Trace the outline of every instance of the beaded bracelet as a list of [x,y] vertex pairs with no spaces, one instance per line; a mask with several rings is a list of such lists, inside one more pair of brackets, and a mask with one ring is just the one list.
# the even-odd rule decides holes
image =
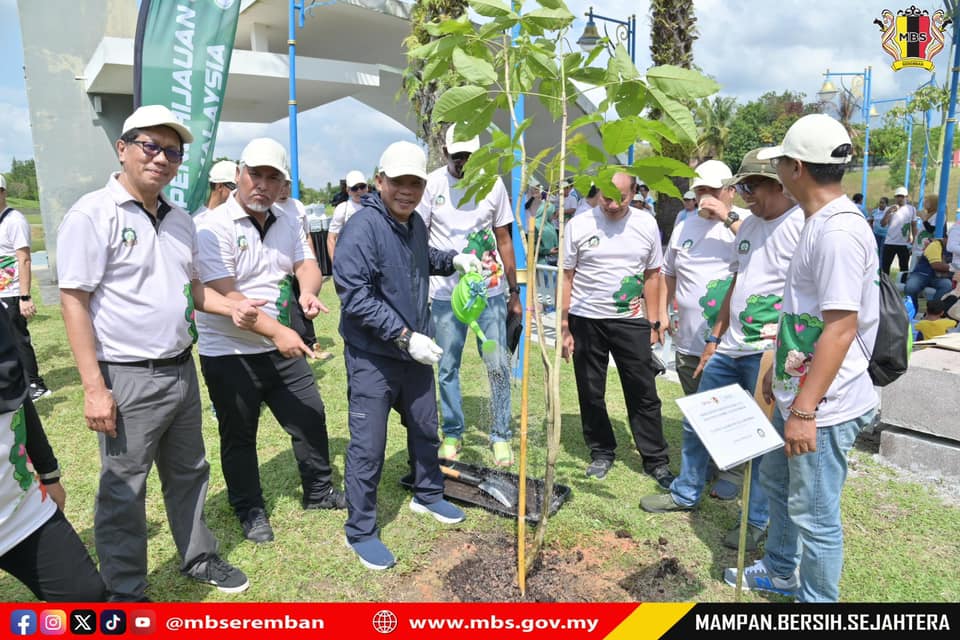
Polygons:
[[816,420],[816,412],[806,412],[796,409],[792,404],[789,408],[789,412],[793,415],[803,420]]

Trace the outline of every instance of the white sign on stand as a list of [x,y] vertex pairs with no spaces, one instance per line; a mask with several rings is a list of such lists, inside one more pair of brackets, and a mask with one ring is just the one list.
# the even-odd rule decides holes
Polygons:
[[676,400],[679,407],[705,446],[720,470],[727,470],[763,454],[783,446],[784,442],[752,396],[737,384],[727,386],[687,396]]

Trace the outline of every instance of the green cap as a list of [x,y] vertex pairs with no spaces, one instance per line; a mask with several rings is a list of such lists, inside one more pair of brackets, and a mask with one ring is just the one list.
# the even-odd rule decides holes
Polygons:
[[757,156],[761,149],[757,148],[747,153],[744,157],[738,172],[731,178],[724,181],[724,186],[727,187],[733,186],[750,176],[760,176],[770,178],[779,181],[776,170],[770,160],[759,160]]

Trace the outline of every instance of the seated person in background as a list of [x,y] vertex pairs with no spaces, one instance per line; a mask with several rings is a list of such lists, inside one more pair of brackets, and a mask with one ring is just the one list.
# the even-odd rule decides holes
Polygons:
[[926,313],[923,319],[916,322],[915,327],[923,340],[929,340],[945,334],[950,330],[957,326],[957,322],[952,319],[945,316],[946,310],[958,301],[956,296],[948,296],[940,300],[935,300],[927,302]]
[[911,297],[916,308],[918,295],[925,287],[933,287],[936,291],[929,301],[938,300],[953,289],[953,284],[950,271],[950,262],[952,258],[945,250],[945,241],[941,239],[936,239],[928,243],[923,251],[913,271],[908,275],[905,286],[905,294]]

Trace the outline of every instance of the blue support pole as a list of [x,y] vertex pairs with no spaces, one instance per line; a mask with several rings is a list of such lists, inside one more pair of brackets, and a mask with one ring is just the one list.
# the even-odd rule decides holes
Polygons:
[[949,107],[945,128],[945,135],[943,148],[938,208],[936,221],[935,238],[944,238],[949,180],[953,149],[953,139],[956,122],[957,83],[960,70],[960,30],[955,20],[952,26],[953,38],[954,57],[952,62]]
[[870,130],[869,118],[871,95],[871,67],[868,66],[864,72],[864,99],[862,107],[863,118],[865,126],[865,136],[864,140],[862,185],[861,192],[863,195],[863,202],[868,202],[867,195]]
[[[636,65],[636,19],[634,15],[631,15],[628,19],[628,45],[630,57],[634,65]],[[631,144],[628,150],[628,165],[632,166],[634,162],[635,145]]]
[[925,196],[925,186],[927,175],[929,152],[929,134],[931,115],[931,110],[927,110],[924,114],[924,147],[921,170],[918,202],[922,203]]
[[910,186],[910,176],[911,170],[912,148],[913,116],[910,110],[910,104],[912,96],[907,96],[906,101],[907,120],[905,128],[906,129],[907,143],[905,171],[904,186],[909,192]]
[[291,193],[292,197],[299,199],[300,195],[299,182],[299,169],[298,146],[296,80],[296,11],[304,8],[295,0],[290,0],[288,42],[289,76],[289,93],[288,108],[290,148],[291,180]]
[[[526,233],[527,219],[525,208],[520,204],[520,224],[512,224],[512,236],[516,266],[517,273],[527,268],[527,256],[524,250],[523,237]],[[511,173],[511,192],[514,203],[523,203],[525,196],[523,189],[521,164],[523,159],[519,150],[515,150],[515,160],[516,164]],[[516,128],[513,122],[522,123],[525,117],[525,104],[524,97],[521,93],[517,98],[514,107],[514,117],[511,121],[511,140]],[[516,364],[513,373],[514,378],[518,380],[522,377],[522,366],[525,348],[525,341],[522,335],[518,348]],[[526,284],[520,284],[521,291],[519,295],[523,309],[527,309],[529,288]],[[514,41],[519,35],[519,25],[515,25],[512,31],[512,37]],[[514,11],[520,11],[519,1],[513,0]],[[524,327],[524,331],[530,331],[531,327]]]

